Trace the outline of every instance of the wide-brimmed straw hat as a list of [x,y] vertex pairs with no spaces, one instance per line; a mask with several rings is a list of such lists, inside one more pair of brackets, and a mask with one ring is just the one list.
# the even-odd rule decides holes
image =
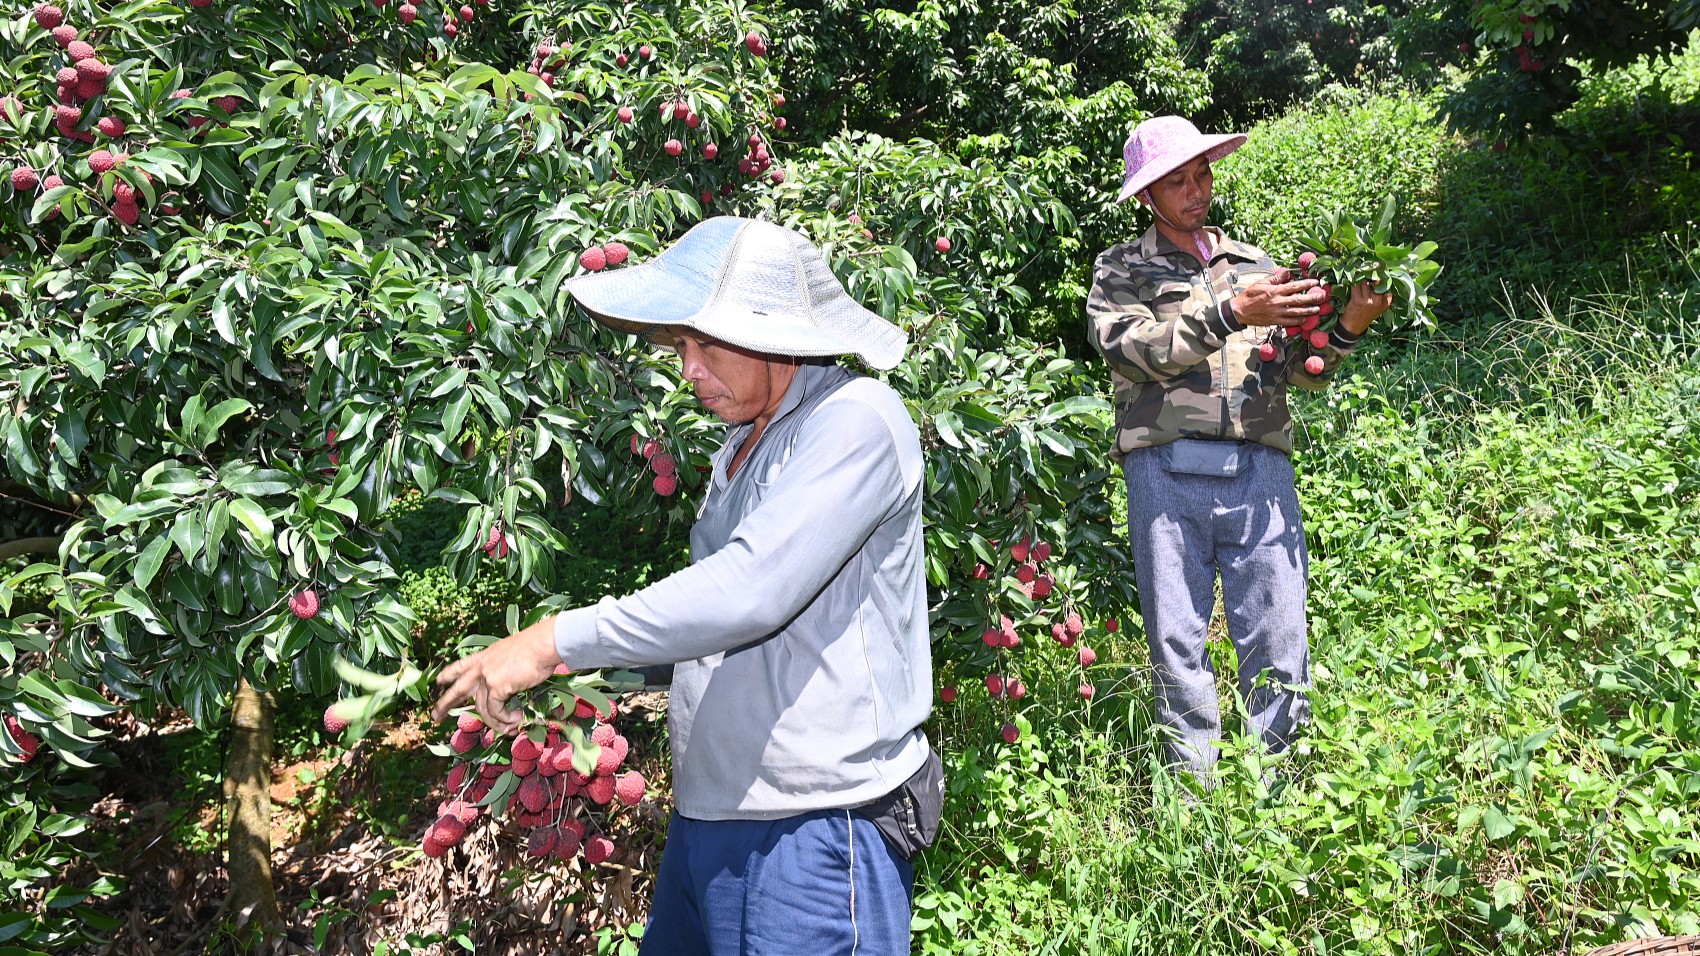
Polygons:
[[681,327],[763,354],[806,357],[853,355],[872,368],[891,369],[901,360],[907,344],[904,331],[851,299],[819,251],[807,238],[778,224],[725,215],[704,220],[651,261],[621,270],[574,277],[564,285],[587,314],[610,327],[642,335],[663,347],[673,348],[673,336]]
[[1148,119],[1139,124],[1124,145],[1126,177],[1117,201],[1121,202],[1142,192],[1158,180],[1202,155],[1212,163],[1220,161],[1246,142],[1247,137],[1242,134],[1203,135],[1189,120],[1179,116],[1161,116]]

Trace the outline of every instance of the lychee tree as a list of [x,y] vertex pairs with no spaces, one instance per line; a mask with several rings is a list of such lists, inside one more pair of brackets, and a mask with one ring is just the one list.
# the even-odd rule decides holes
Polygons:
[[[660,11],[569,3],[445,10],[410,5],[269,7],[215,2],[183,8],[162,2],[104,12],[75,2],[48,16],[27,9],[0,27],[1,120],[0,247],[0,481],[65,514],[63,535],[38,536],[35,561],[0,582],[0,606],[24,586],[51,585],[50,613],[10,619],[0,634],[0,707],[60,761],[83,761],[99,747],[95,718],[120,701],[145,713],[180,707],[201,727],[232,725],[232,911],[273,923],[265,786],[275,694],[332,698],[347,692],[348,662],[377,672],[427,668],[456,649],[414,646],[388,522],[399,501],[422,496],[458,512],[444,564],[464,582],[491,566],[536,596],[524,620],[597,595],[558,594],[556,559],[574,546],[543,517],[564,495],[638,523],[686,522],[718,429],[662,354],[577,317],[560,284],[567,275],[639,262],[703,216],[729,211],[776,217],[819,241],[853,294],[911,330],[912,355],[889,376],[922,422],[929,459],[929,578],[941,608],[936,641],[942,665],[983,666],[968,622],[1008,611],[1036,628],[1063,608],[1097,614],[1126,600],[1098,486],[1107,410],[1082,367],[1049,348],[1000,333],[1028,299],[1019,273],[1070,216],[1022,163],[965,162],[927,146],[844,133],[816,145],[788,142],[774,65],[786,41],[739,4],[701,0]],[[983,583],[965,558],[1028,535],[1054,542],[1051,600]],[[0,749],[16,761],[22,737],[6,733]]]

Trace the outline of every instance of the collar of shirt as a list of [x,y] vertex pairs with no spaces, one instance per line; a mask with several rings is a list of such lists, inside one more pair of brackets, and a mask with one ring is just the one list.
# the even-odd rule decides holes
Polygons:
[[[1162,260],[1174,265],[1181,256],[1196,261],[1196,253],[1189,249],[1184,249],[1173,242],[1154,225],[1138,240],[1138,253],[1145,261]],[[1215,250],[1211,258],[1212,264],[1225,256],[1246,262],[1255,262],[1262,256],[1256,249],[1226,236],[1218,226],[1206,226],[1204,231],[1209,232],[1215,240]]]

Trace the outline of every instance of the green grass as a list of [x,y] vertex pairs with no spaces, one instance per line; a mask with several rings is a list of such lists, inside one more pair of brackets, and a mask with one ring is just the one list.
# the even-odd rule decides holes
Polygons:
[[919,911],[924,951],[978,953],[1574,953],[1628,936],[1700,930],[1700,637],[1700,473],[1700,325],[1692,292],[1649,299],[1604,294],[1574,299],[1557,310],[1534,299],[1500,320],[1418,341],[1372,340],[1334,390],[1299,402],[1301,488],[1311,545],[1316,724],[1267,789],[1256,753],[1229,759],[1224,785],[1196,807],[1153,793],[1152,746],[1136,636],[1104,658],[1124,663],[1083,720],[1062,686],[1035,713],[1053,713],[1009,760],[994,756],[995,717],[973,710],[940,712],[936,736],[956,755],[948,814],[956,824],[924,863]]

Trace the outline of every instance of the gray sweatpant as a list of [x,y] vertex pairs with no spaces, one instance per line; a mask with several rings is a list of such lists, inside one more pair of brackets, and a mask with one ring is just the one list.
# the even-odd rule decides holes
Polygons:
[[1308,720],[1309,661],[1305,613],[1308,559],[1290,458],[1280,451],[1254,442],[1240,445],[1242,466],[1233,478],[1170,472],[1170,446],[1136,449],[1122,460],[1128,488],[1130,530],[1143,618],[1150,648],[1158,721],[1172,732],[1167,747],[1170,762],[1189,767],[1204,779],[1220,754],[1214,742],[1221,739],[1220,707],[1206,642],[1207,628],[1215,604],[1214,583],[1219,570],[1228,631],[1239,656],[1238,684],[1253,728],[1271,751],[1285,750],[1297,726]]

